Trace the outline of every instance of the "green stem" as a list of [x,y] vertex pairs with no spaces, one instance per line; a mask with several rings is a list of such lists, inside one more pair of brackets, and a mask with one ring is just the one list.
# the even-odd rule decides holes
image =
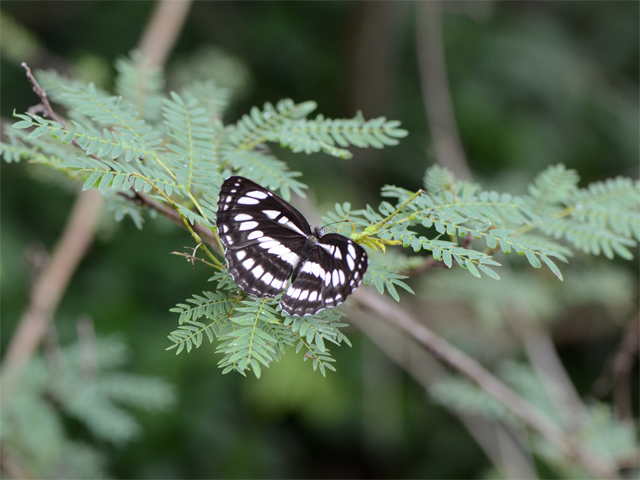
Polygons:
[[[559,211],[552,215],[551,219],[556,219],[564,217],[571,214],[575,210],[575,206],[569,206],[564,209]],[[523,234],[536,228],[538,224],[529,224],[531,225],[526,225],[520,228],[514,232],[513,236],[518,236]]]
[[204,243],[198,234],[194,231],[189,222],[184,216],[176,205],[171,199],[168,195],[167,195],[159,188],[151,182],[145,177],[137,173],[133,173],[134,176],[141,178],[152,186],[158,194],[164,198],[177,212],[188,230],[197,243],[202,244],[202,248],[206,255],[215,263],[216,267],[221,270],[224,268],[222,264],[208,248]]
[[369,227],[364,231],[354,237],[352,237],[354,241],[358,242],[368,237],[377,232],[394,217],[399,213],[409,204],[422,193],[426,193],[421,189],[414,194],[391,214],[387,217],[381,221],[373,228]]

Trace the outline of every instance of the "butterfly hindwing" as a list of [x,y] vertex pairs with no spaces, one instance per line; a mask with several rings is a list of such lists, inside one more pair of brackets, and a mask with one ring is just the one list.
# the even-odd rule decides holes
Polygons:
[[[312,231],[307,221],[295,208],[272,192],[244,177],[234,176],[224,180],[218,200],[217,221],[218,234],[224,246],[228,269],[236,284],[248,294],[260,297],[276,296],[286,290],[281,301],[282,310],[289,315],[312,315],[325,308],[337,306],[362,283],[367,267],[367,255],[363,248],[348,238],[338,234],[323,235],[322,228]],[[287,289],[288,280],[293,276],[291,284]]]
[[326,308],[334,307],[344,302],[347,296],[362,284],[368,263],[367,254],[362,247],[346,237],[338,234],[327,234],[320,237],[310,257],[285,293],[281,301],[282,310],[287,314],[301,316],[314,314]]
[[275,261],[264,256],[260,244],[250,245],[243,249],[227,249],[226,255],[229,272],[238,286],[248,294],[260,297],[273,297],[284,291],[287,286],[287,282],[293,271],[293,267],[286,261]]

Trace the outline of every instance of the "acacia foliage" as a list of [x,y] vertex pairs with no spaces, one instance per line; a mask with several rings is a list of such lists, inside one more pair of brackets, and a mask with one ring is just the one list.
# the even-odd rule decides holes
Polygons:
[[[9,163],[25,159],[48,166],[83,184],[83,189],[95,188],[103,192],[118,221],[129,215],[139,228],[145,220],[138,196],[147,195],[177,212],[198,243],[200,238],[191,227],[195,225],[209,229],[215,237],[216,199],[222,181],[231,173],[248,177],[290,200],[292,192],[304,196],[307,185],[267,148],[271,142],[298,153],[323,153],[341,158],[350,158],[349,146],[381,148],[394,145],[408,133],[395,121],[381,118],[367,120],[359,113],[352,119],[308,118],[317,106],[313,101],[296,103],[288,99],[252,108],[235,123],[225,124],[222,117],[231,95],[211,82],[191,84],[179,92],[164,93],[162,72],[145,67],[144,59],[136,55],[118,62],[117,96],[111,95],[89,84],[63,78],[49,71],[36,75],[51,99],[66,109],[67,121],[63,124],[32,113],[16,114],[18,120],[7,133],[9,140],[1,145],[3,158]],[[590,254],[631,258],[631,249],[640,238],[640,186],[629,179],[619,178],[578,188],[578,173],[559,165],[549,167],[532,181],[527,195],[484,191],[477,185],[456,180],[451,173],[435,165],[426,171],[423,190],[414,192],[395,186],[383,186],[379,206],[352,210],[349,203],[338,204],[324,219],[326,223],[347,220],[337,227],[360,243],[380,252],[394,246],[411,252],[393,267],[374,253],[364,281],[400,301],[398,287],[413,294],[400,271],[416,268],[429,257],[451,268],[457,265],[480,279],[483,274],[499,281],[497,254],[518,253],[535,269],[545,265],[561,280],[563,276],[556,262],[566,262],[576,249]],[[291,345],[323,373],[334,368],[328,345],[349,341],[341,332],[340,311],[333,309],[306,318],[286,317],[279,308],[277,299],[249,298],[231,280],[220,252],[203,248],[214,271],[212,291],[196,294],[171,310],[179,315],[179,327],[168,336],[177,354],[200,346],[204,338],[217,343],[222,371],[253,372],[257,377]]]

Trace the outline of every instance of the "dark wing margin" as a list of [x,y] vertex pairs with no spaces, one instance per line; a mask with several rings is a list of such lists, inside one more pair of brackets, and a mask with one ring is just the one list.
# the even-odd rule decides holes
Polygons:
[[227,179],[223,183],[218,200],[217,221],[218,234],[225,247],[225,257],[229,271],[235,283],[248,294],[260,297],[271,297],[283,292],[299,260],[299,256],[296,252],[304,245],[306,238],[311,232],[309,225],[301,214],[274,193],[243,177],[234,176]]
[[321,237],[315,246],[311,256],[282,298],[281,303],[283,311],[289,315],[296,316],[313,315],[326,308],[334,307],[342,303],[356,288],[362,284],[368,265],[368,258],[366,252],[362,247],[346,237],[338,234],[328,234]]

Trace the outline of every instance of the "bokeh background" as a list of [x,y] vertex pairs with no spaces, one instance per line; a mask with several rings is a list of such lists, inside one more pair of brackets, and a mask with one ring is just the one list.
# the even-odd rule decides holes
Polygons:
[[[324,378],[292,351],[258,379],[221,374],[213,345],[175,356],[165,335],[176,328],[178,317],[167,310],[193,294],[207,289],[208,268],[197,264],[194,270],[170,253],[192,243],[187,233],[163,220],[148,221],[141,232],[128,219],[119,223],[106,211],[91,250],[81,264],[55,315],[55,340],[63,347],[77,342],[79,322],[91,321],[98,337],[115,338],[128,348],[126,372],[159,377],[174,386],[172,407],[158,413],[130,410],[142,429],[126,443],[101,441],[72,419],[62,418],[65,434],[100,451],[103,475],[127,478],[506,478],[460,415],[427,391],[419,373],[438,365],[414,365],[389,353],[404,341],[366,328],[347,328],[353,347],[333,349],[338,371]],[[556,162],[577,170],[584,183],[621,175],[638,178],[639,3],[635,2],[447,2],[442,4],[441,33],[448,84],[460,138],[473,179],[487,187],[520,195],[537,172]],[[366,118],[381,116],[399,120],[410,135],[397,146],[378,151],[356,149],[348,162],[322,155],[307,156],[276,150],[312,189],[311,198],[320,213],[345,200],[358,207],[379,202],[379,187],[389,183],[413,190],[420,188],[425,169],[437,161],[421,85],[419,61],[424,53],[424,29],[434,28],[414,2],[202,2],[195,2],[167,64],[167,89],[177,89],[187,80],[212,78],[234,90],[233,102],[224,120],[231,123],[253,106],[286,98],[317,101],[318,112],[333,118],[353,117],[359,109]],[[533,361],[507,314],[515,309],[550,337],[575,389],[583,399],[615,404],[610,380],[612,357],[638,317],[638,263],[577,255],[565,269],[565,283],[516,261],[503,283],[439,269],[410,282],[419,295],[402,300],[436,331],[492,369],[513,375]],[[0,113],[4,123],[37,102],[19,63],[27,60],[32,69],[53,69],[113,90],[114,62],[136,48],[155,3],[143,1],[45,2],[4,0],[2,4]],[[21,163],[2,166],[0,201],[2,206],[1,348],[5,350],[29,298],[30,285],[63,228],[78,188],[48,171]],[[631,417],[638,419],[637,361],[631,372]],[[561,478],[560,472],[538,464],[540,477]]]

